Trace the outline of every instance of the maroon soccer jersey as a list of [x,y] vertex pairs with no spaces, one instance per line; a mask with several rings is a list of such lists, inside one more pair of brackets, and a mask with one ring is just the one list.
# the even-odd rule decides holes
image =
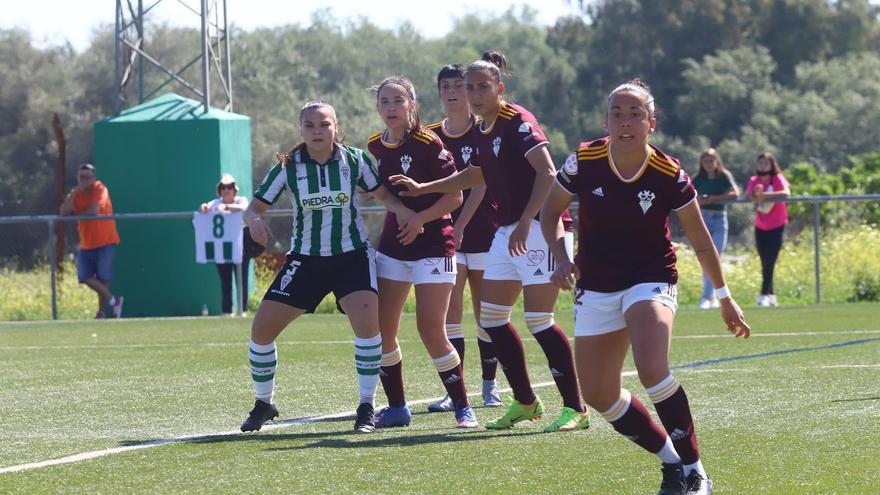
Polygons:
[[534,116],[524,108],[507,102],[502,102],[494,123],[487,129],[479,125],[474,126],[473,132],[476,154],[469,165],[481,168],[488,191],[498,205],[500,225],[509,225],[518,222],[526,205],[529,200],[536,173],[524,155],[540,146],[548,146],[548,141]]
[[[465,229],[459,251],[465,253],[479,253],[488,251],[495,233],[499,226],[498,207],[491,198],[491,194],[487,192]],[[460,135],[447,134],[442,121],[428,126],[428,128],[436,133],[449,151],[453,153],[456,165],[459,171],[463,170],[468,166],[474,151],[474,137],[472,133],[472,126]],[[452,212],[453,221],[457,220],[461,211],[461,207]],[[466,202],[471,190],[464,190],[464,199]]]
[[[382,133],[377,133],[369,139],[368,150],[377,159],[377,169],[381,180],[385,187],[399,198],[405,206],[417,213],[431,207],[443,194],[429,194],[416,197],[402,197],[398,195],[405,187],[391,185],[388,178],[393,175],[400,174],[408,176],[418,182],[429,182],[450,176],[456,172],[455,158],[432,131],[422,130],[416,132],[404,142],[398,145],[387,144],[381,139]],[[454,256],[454,245],[452,221],[450,213],[425,224],[424,233],[420,234],[412,244],[404,246],[397,240],[398,228],[396,215],[390,212],[386,216],[379,244],[378,250],[388,256],[400,260],[411,261],[425,258]]]
[[624,180],[617,171],[609,152],[608,137],[588,143],[581,143],[576,152],[571,155],[557,175],[557,182],[570,193],[579,197],[579,235],[576,262],[581,271],[578,288],[600,292],[617,292],[640,283],[663,282],[673,284],[677,283],[676,257],[670,238],[668,219],[670,212],[684,207],[696,198],[696,192],[688,175],[680,166],[679,161],[652,146],[650,155],[638,173],[630,179]]

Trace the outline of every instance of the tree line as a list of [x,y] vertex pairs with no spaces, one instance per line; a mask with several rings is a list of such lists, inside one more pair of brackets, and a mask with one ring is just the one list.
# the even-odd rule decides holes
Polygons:
[[[298,142],[298,110],[305,101],[321,97],[335,105],[347,143],[364,147],[368,136],[382,128],[369,87],[387,74],[406,74],[416,85],[424,123],[440,119],[442,109],[436,97],[436,73],[446,63],[470,63],[489,47],[506,52],[514,74],[505,81],[509,97],[530,109],[544,125],[557,164],[582,140],[602,137],[606,95],[618,84],[637,75],[651,85],[660,111],[656,145],[681,158],[686,169],[695,174],[699,153],[708,146],[716,147],[740,184],[749,176],[758,152],[773,151],[786,168],[797,164],[795,179],[826,181],[849,169],[858,179],[835,181],[836,192],[880,192],[877,156],[864,156],[880,149],[880,10],[865,0],[606,0],[585,5],[583,16],[561,18],[550,28],[535,24],[532,9],[512,9],[491,18],[465,14],[443,38],[426,39],[410,24],[388,31],[363,20],[341,20],[324,10],[314,16],[309,24],[247,30],[231,28],[235,112],[251,116],[255,180],[259,180],[271,164],[276,151],[287,150]],[[0,215],[52,214],[57,211],[54,171],[57,155],[50,122],[57,111],[67,137],[68,184],[72,184],[75,165],[92,159],[92,123],[113,113],[113,27],[109,24],[96,29],[90,45],[80,53],[69,46],[37,48],[27,30],[0,29]],[[161,25],[147,25],[146,49],[168,67],[183,67],[198,47],[198,30]],[[45,225],[0,225],[0,238],[16,240],[0,244],[0,258],[27,266],[46,253]],[[165,80],[162,73],[149,67],[145,74],[148,89]],[[130,83],[124,92],[128,107],[137,103],[136,88]],[[733,218],[733,234],[746,226],[746,213]],[[198,80],[199,63],[183,72],[188,79]],[[169,90],[191,97],[183,88],[168,86]]]

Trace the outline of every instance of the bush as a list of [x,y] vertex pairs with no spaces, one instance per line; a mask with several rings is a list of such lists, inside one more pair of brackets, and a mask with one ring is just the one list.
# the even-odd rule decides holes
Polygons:
[[[820,241],[822,257],[821,261],[822,303],[836,303],[880,300],[880,257],[875,249],[880,243],[880,227],[868,225],[824,233]],[[51,318],[51,291],[48,265],[44,262],[34,269],[26,272],[0,267],[0,286],[8,288],[0,302],[0,320],[43,320]],[[812,304],[815,300],[812,231],[807,229],[785,243],[776,267],[775,288],[781,304]],[[737,300],[744,306],[752,305],[760,289],[761,273],[759,258],[753,249],[737,248],[724,253],[722,259],[726,281]],[[96,299],[93,292],[77,282],[75,273],[68,273],[58,284],[58,313],[60,319],[90,319],[96,310]],[[693,250],[688,245],[676,243],[679,275],[679,302],[682,307],[694,306],[698,303],[702,289],[702,272]],[[251,308],[257,308],[262,297],[277,272],[279,256],[264,252],[255,262],[256,282],[250,301]],[[556,313],[569,312],[573,306],[572,292],[561,292],[556,307]],[[316,313],[332,313],[336,311],[335,300],[331,293],[317,308]],[[405,312],[415,312],[415,297],[412,291],[404,307]],[[522,312],[522,297],[515,304],[515,311]],[[470,296],[466,288],[465,307],[468,313]]]

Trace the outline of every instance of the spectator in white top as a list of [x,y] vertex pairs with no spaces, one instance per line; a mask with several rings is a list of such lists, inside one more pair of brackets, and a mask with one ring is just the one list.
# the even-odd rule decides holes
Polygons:
[[[199,208],[199,212],[229,213],[244,212],[247,208],[249,199],[237,195],[239,189],[232,174],[224,173],[216,187],[218,197],[206,203],[202,203]],[[235,263],[217,263],[216,267],[221,281],[221,305],[223,316],[232,316],[232,282],[235,271]],[[247,227],[245,227],[241,268],[242,280],[245,294],[247,293],[249,265],[252,258],[260,254],[254,250],[252,246],[258,246],[262,252],[262,247],[251,240]],[[248,309],[248,299],[245,295],[242,309],[245,313]]]

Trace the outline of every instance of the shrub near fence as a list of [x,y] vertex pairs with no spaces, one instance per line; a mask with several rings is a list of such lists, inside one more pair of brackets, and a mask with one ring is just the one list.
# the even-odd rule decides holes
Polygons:
[[[880,226],[861,226],[849,229],[831,231],[823,234],[821,239],[822,267],[822,302],[835,303],[880,300]],[[5,289],[4,297],[0,299],[0,320],[42,320],[51,318],[49,271],[45,262],[32,271],[18,272],[5,268],[0,269],[0,285]],[[787,241],[777,264],[775,286],[781,305],[808,305],[814,302],[813,258],[812,231],[806,228],[796,239]],[[754,250],[738,249],[724,254],[725,277],[734,295],[743,306],[754,306],[760,284],[760,262]],[[95,297],[91,291],[77,283],[75,273],[66,273],[59,287],[58,309],[60,319],[89,319],[95,313]],[[687,244],[677,244],[679,278],[679,302],[682,307],[696,307],[702,287],[701,271],[694,253]],[[276,273],[278,260],[283,260],[283,255],[267,253],[259,258],[256,267],[256,288],[251,297],[251,307],[256,308],[263,294]],[[573,303],[571,293],[561,293],[556,309],[558,313],[570,311]],[[330,313],[336,311],[332,294],[322,302],[316,313]],[[416,301],[411,293],[404,310],[413,313]],[[522,311],[521,298],[517,303],[517,310]]]

